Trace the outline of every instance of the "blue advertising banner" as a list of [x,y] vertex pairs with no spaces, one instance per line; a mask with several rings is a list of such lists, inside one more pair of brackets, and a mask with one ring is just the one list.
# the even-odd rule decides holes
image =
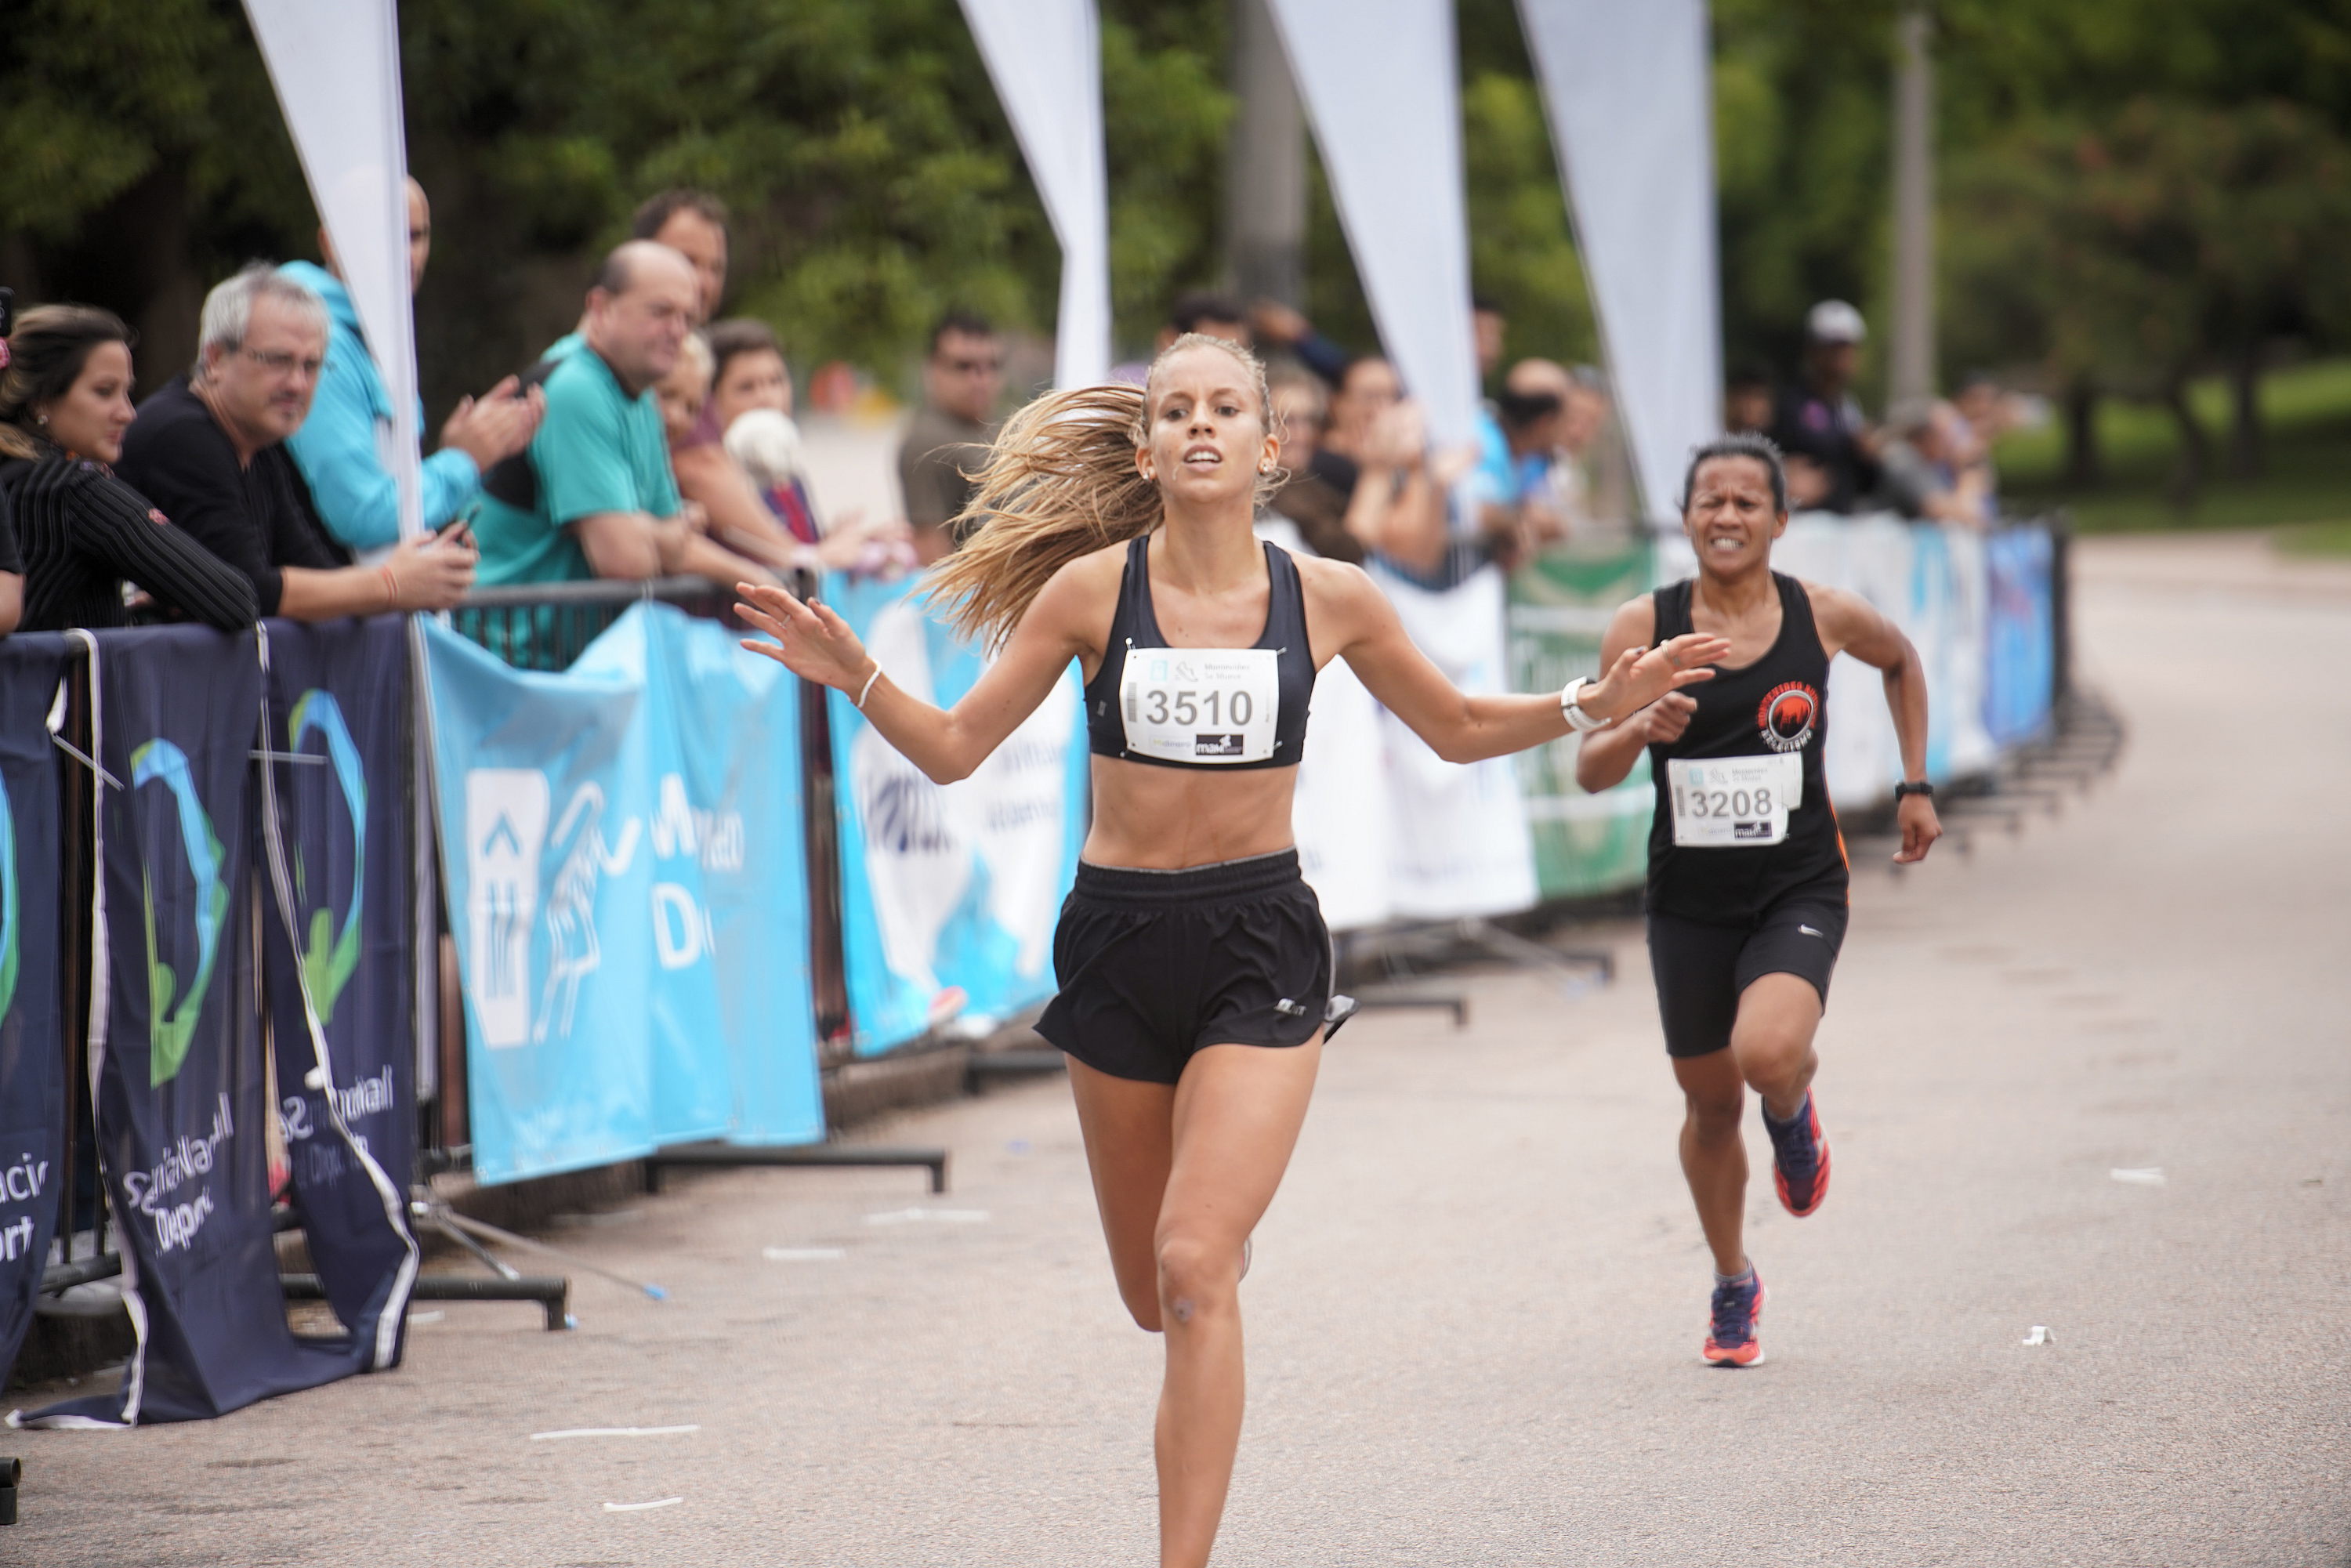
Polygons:
[[[650,839],[662,876],[678,867],[672,893],[654,883],[656,957],[672,976],[706,955],[717,1018],[708,1038],[724,1048],[714,1066],[732,1090],[722,1105],[726,1141],[744,1145],[820,1142],[824,1128],[809,967],[810,943],[801,786],[799,683],[777,664],[741,651],[734,632],[658,605],[644,610],[649,693],[657,710],[673,714],[675,769],[661,775]],[[688,871],[699,872],[699,891],[687,897]]]
[[1985,722],[1996,742],[2004,747],[2036,737],[2049,722],[2053,694],[2053,538],[2045,528],[2025,527],[1998,530],[1986,538],[1989,585],[1988,652],[1984,697]]
[[794,682],[768,677],[723,630],[658,604],[633,607],[564,674],[522,673],[445,628],[427,627],[444,876],[456,925],[465,1003],[475,1176],[486,1184],[638,1157],[662,1145],[717,1136],[758,1143],[814,1141],[823,1133],[810,1004]]
[[[845,967],[857,1051],[867,1055],[890,1049],[960,1013],[975,1021],[999,1020],[1052,994],[1051,939],[1060,907],[1071,883],[1085,828],[1089,759],[1083,734],[1081,685],[1074,663],[1060,686],[968,779],[946,787],[935,784],[883,741],[841,693],[830,694],[841,833]],[[834,576],[826,580],[824,600],[852,626],[896,685],[928,701],[949,706],[970,689],[986,665],[978,652],[925,612],[919,578],[893,582]]]
[[57,1222],[66,1112],[67,1037],[60,995],[58,927],[60,903],[58,845],[61,835],[58,761],[45,722],[68,665],[81,657],[79,644],[56,634],[17,634],[0,641],[0,1386],[5,1380],[28,1325]]
[[101,1168],[121,1228],[125,1299],[138,1343],[119,1390],[47,1407],[33,1423],[122,1425],[213,1417],[252,1402],[343,1376],[365,1364],[366,1346],[299,1341],[287,1328],[273,1245],[264,1117],[267,1114],[252,940],[255,888],[250,875],[247,790],[260,706],[260,673],[253,634],[228,637],[199,626],[111,632],[93,640],[93,725],[103,774],[97,819],[89,1053]]
[[262,967],[277,1075],[279,1120],[306,1239],[330,1305],[376,1371],[398,1364],[406,1299],[420,1259],[405,1214],[414,1147],[413,921],[406,896],[410,846],[402,740],[409,695],[407,632],[402,616],[318,624],[276,621],[265,625],[266,758],[260,773],[266,900]]

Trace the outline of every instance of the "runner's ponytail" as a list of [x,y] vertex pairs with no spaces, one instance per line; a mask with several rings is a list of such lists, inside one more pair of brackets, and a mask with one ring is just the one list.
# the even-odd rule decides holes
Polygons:
[[[1008,418],[973,478],[977,486],[969,503],[948,526],[961,540],[958,549],[933,569],[930,590],[935,609],[964,635],[991,647],[999,645],[1056,570],[1081,555],[1144,535],[1161,524],[1165,507],[1158,486],[1137,472],[1136,452],[1144,443],[1148,389],[1121,382],[1048,392]],[[1270,408],[1262,366],[1249,351],[1226,340],[1187,333],[1157,356],[1152,371],[1176,352],[1207,345],[1231,354],[1246,367],[1257,390],[1261,420]],[[1287,475],[1260,476],[1259,504]]]

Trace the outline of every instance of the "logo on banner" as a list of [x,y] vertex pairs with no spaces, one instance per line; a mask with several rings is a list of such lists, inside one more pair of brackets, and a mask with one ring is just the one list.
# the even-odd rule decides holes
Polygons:
[[[294,705],[288,722],[290,747],[298,752],[306,737],[315,730],[323,741],[350,818],[353,847],[350,898],[337,932],[321,875],[321,906],[309,911],[306,946],[301,960],[306,982],[321,1026],[331,1022],[338,998],[356,970],[360,956],[364,886],[367,800],[363,759],[350,733],[336,698],[327,691],[312,688]],[[309,895],[308,871],[298,839],[294,847],[294,875],[297,899],[307,902]]]
[[538,904],[539,869],[551,808],[546,775],[531,768],[475,768],[466,773],[465,785],[468,883],[468,991],[486,1048],[521,1047],[530,1040],[531,936]]
[[1801,750],[1810,741],[1819,712],[1819,695],[1809,685],[1801,682],[1789,682],[1771,689],[1759,706],[1758,722],[1762,739],[1773,751],[1789,752]]
[[142,865],[151,1032],[151,1084],[161,1085],[177,1076],[190,1048],[214,965],[229,899],[221,873],[225,852],[198,795],[185,754],[174,743],[158,737],[131,752],[133,791],[150,781],[161,781],[173,799],[182,843],[194,884],[193,903],[197,947],[195,973],[183,992],[176,971],[159,948],[157,906],[152,866]]

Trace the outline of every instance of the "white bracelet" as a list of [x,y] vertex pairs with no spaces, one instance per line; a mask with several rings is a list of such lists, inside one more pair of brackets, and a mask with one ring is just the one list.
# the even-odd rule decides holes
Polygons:
[[1572,731],[1580,734],[1588,733],[1609,727],[1613,720],[1594,716],[1583,707],[1579,700],[1583,688],[1595,684],[1588,677],[1578,677],[1561,689],[1560,699],[1562,716]]
[[874,684],[881,676],[882,673],[877,661],[875,668],[867,680],[857,697],[854,705],[859,711],[862,712],[868,696]]

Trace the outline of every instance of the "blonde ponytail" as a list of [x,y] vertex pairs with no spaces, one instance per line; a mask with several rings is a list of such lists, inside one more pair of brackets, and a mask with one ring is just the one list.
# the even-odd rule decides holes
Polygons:
[[[1135,455],[1146,439],[1147,388],[1118,383],[1048,392],[1010,416],[973,477],[977,486],[969,503],[948,526],[962,540],[957,550],[933,569],[930,591],[933,605],[962,635],[990,646],[999,644],[1056,571],[1084,554],[1146,534],[1164,520],[1164,504],[1157,484],[1138,473]],[[1262,366],[1249,351],[1226,340],[1186,333],[1160,353],[1151,372],[1176,352],[1208,345],[1230,354],[1247,368],[1258,393],[1260,420],[1270,429],[1270,409]],[[1260,476],[1257,499],[1259,506],[1286,475]]]

